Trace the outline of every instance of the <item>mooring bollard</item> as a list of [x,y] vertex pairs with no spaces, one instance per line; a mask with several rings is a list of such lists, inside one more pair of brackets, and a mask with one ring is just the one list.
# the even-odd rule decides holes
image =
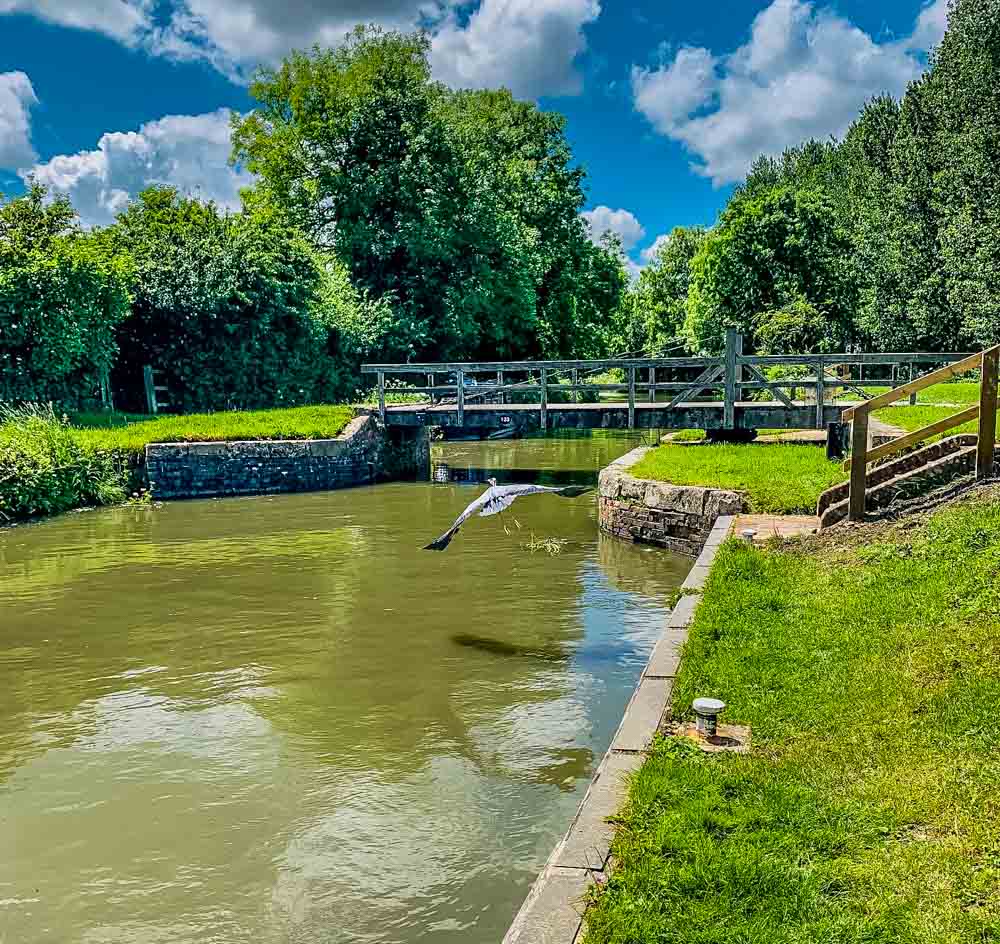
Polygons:
[[748,529],[750,528],[741,530],[741,537],[745,542],[749,544],[753,544],[756,533],[755,529]]
[[725,703],[717,698],[702,697],[694,700],[693,707],[696,717],[696,726],[698,733],[705,737],[715,737],[717,729],[717,717],[726,707]]

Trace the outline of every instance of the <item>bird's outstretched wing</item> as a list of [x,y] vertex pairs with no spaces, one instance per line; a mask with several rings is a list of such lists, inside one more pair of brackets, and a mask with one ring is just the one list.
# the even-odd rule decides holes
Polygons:
[[423,548],[427,550],[444,551],[462,526],[469,518],[478,513],[489,501],[496,488],[491,486],[468,506],[459,516],[448,530]]

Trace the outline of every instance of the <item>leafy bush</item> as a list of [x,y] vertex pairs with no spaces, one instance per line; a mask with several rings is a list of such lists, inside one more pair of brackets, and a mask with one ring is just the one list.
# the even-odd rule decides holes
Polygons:
[[0,205],[0,400],[54,400],[72,407],[99,402],[101,378],[107,375],[116,354],[115,329],[128,313],[127,258],[110,256],[99,239],[79,232],[74,225],[75,213],[63,199],[46,205],[44,188],[32,186],[26,195]]
[[50,407],[0,407],[0,519],[8,521],[38,515],[55,514],[75,507],[116,503],[125,500],[128,475],[126,462],[114,452],[90,448],[78,440],[69,426],[58,419]]

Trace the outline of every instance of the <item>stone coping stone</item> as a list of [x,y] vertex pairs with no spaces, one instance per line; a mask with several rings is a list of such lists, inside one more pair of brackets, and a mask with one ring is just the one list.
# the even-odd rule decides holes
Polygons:
[[672,690],[673,680],[669,678],[642,677],[627,707],[621,724],[612,743],[612,750],[619,751],[641,752],[648,749],[658,729]]
[[585,896],[590,882],[590,874],[587,870],[550,867],[542,875],[536,883],[524,905],[503,939],[503,944],[570,944],[574,941],[581,927]]
[[609,752],[605,757],[565,839],[557,851],[554,861],[555,866],[602,871],[608,859],[614,828],[607,820],[616,814],[624,801],[627,789],[627,777],[635,772],[644,760],[641,754],[621,754]]

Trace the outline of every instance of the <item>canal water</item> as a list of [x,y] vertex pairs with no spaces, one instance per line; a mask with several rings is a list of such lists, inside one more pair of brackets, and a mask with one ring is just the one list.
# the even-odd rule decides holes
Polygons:
[[[6,944],[165,944],[335,942],[496,944],[556,840],[563,833],[612,734],[665,615],[665,598],[687,572],[684,559],[598,535],[594,493],[570,500],[544,495],[519,501],[508,515],[508,535],[497,517],[470,521],[445,554],[421,551],[481,489],[473,484],[494,472],[500,480],[594,481],[597,470],[635,442],[613,436],[493,443],[453,442],[433,450],[434,482],[410,482],[326,493],[188,502],[87,512],[0,532],[0,940]],[[564,542],[556,555],[529,548],[549,537]]]

